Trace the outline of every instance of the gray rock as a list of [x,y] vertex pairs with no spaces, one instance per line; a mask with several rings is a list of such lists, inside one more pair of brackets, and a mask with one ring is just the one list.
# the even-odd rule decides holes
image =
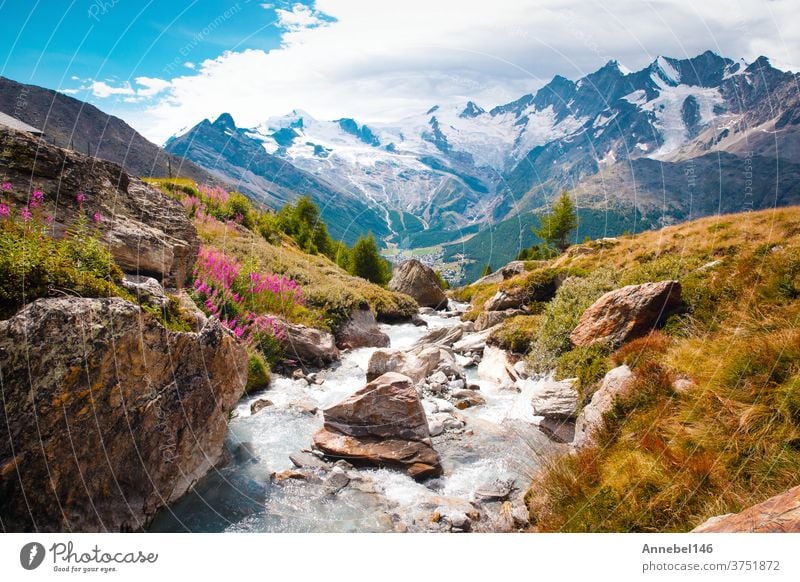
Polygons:
[[632,372],[628,366],[623,365],[609,371],[605,376],[600,387],[593,395],[590,403],[583,408],[576,421],[574,447],[579,448],[592,444],[598,431],[603,427],[603,417],[613,407],[615,399],[626,394],[631,387]]
[[289,459],[297,468],[326,469],[331,465],[310,452],[300,451],[290,455]]
[[270,400],[265,398],[261,398],[253,402],[250,407],[251,414],[254,415],[261,411],[263,409],[268,407],[273,406],[273,402]]
[[303,325],[291,323],[281,320],[280,325],[286,334],[283,340],[285,354],[287,358],[311,366],[321,366],[339,360],[339,352],[335,344],[334,336],[328,332]]
[[125,274],[121,285],[134,296],[142,304],[149,305],[160,310],[165,309],[169,304],[169,299],[165,293],[163,287],[155,278],[144,276]]
[[541,419],[538,426],[541,432],[547,436],[552,440],[559,443],[569,443],[573,442],[575,434],[575,421],[572,419],[546,418]]
[[[531,403],[534,410],[534,414],[555,419],[569,419],[575,417],[578,404],[578,394],[575,386],[577,382],[577,378],[572,378],[560,381],[552,380],[542,380],[535,383],[536,387],[532,397]],[[525,382],[534,382],[532,379]]]

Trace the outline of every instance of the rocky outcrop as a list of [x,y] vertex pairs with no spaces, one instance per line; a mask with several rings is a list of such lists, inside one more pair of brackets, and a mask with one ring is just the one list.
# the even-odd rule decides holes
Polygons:
[[397,266],[388,285],[390,290],[408,295],[415,299],[420,306],[438,309],[445,309],[448,302],[438,278],[433,270],[414,258]]
[[337,346],[341,349],[353,349],[363,347],[385,347],[389,345],[390,340],[388,335],[382,332],[371,310],[367,309],[358,309],[353,311],[348,321],[335,333]]
[[494,272],[477,280],[473,285],[490,284],[499,283],[507,279],[509,279],[526,271],[524,261],[512,261]]
[[597,433],[604,425],[603,416],[613,408],[615,399],[627,394],[632,384],[632,373],[628,365],[622,365],[609,371],[605,376],[600,387],[593,395],[590,403],[584,407],[576,420],[574,446],[579,448],[593,444]]
[[401,468],[417,480],[441,474],[441,467],[437,452],[432,448],[426,416],[417,392],[410,378],[396,373],[388,373],[371,382],[345,400],[324,411],[324,427],[314,435],[314,446],[328,457],[345,459],[351,463]]
[[691,531],[697,533],[800,533],[800,486],[796,486],[759,504],[755,505],[735,514],[729,514],[713,517]]
[[57,298],[37,300],[0,324],[0,354],[5,412],[0,419],[0,431],[6,436],[0,440],[0,516],[5,530],[72,531],[123,531],[143,529],[158,508],[179,498],[221,458],[228,417],[246,387],[247,352],[213,317],[199,333],[170,332],[139,307],[120,298],[102,299]]
[[663,317],[676,309],[681,303],[681,287],[678,281],[661,281],[661,282],[630,285],[604,294],[582,314],[578,324],[571,333],[570,340],[576,346],[586,346],[603,343],[612,346],[618,346],[627,341],[645,335],[652,330],[662,321]]
[[285,358],[310,366],[320,366],[339,360],[340,355],[335,343],[335,339],[333,335],[323,330],[289,322],[282,320],[280,324],[284,331],[283,345]]
[[[197,234],[182,205],[136,178],[130,176],[117,164],[56,147],[35,139],[30,135],[0,127],[4,147],[0,155],[0,174],[15,187],[12,191],[19,204],[26,204],[28,192],[38,189],[45,193],[45,203],[54,204],[57,195],[58,209],[53,213],[55,233],[62,236],[83,214],[91,223],[96,213],[99,220],[96,225],[118,264],[125,272],[155,277],[166,286],[182,286],[191,272],[199,245]],[[84,201],[79,202],[77,196],[81,191]]]

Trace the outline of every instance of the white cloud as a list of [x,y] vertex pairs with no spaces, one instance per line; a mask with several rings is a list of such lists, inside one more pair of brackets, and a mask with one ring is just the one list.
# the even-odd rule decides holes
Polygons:
[[291,10],[281,9],[276,9],[275,12],[278,18],[277,25],[285,29],[290,32],[297,32],[320,26],[325,23],[325,20],[319,12],[305,5],[297,3],[292,6]]
[[92,81],[89,88],[94,96],[100,98],[105,98],[116,95],[134,95],[135,92],[128,82],[116,87],[112,86],[103,81]]
[[195,69],[196,67],[195,63],[188,61],[184,63],[184,67],[191,69]]
[[162,92],[171,86],[171,82],[162,79],[146,77],[142,76],[135,79],[136,84],[140,86],[136,92],[137,96],[146,98],[154,96]]
[[239,125],[250,126],[298,107],[320,118],[354,117],[364,121],[389,120],[428,109],[431,105],[474,100],[486,108],[512,100],[541,86],[557,73],[574,79],[593,71],[613,57],[631,69],[641,68],[660,54],[683,58],[711,49],[728,57],[751,59],[766,53],[777,64],[800,63],[800,28],[794,26],[797,0],[746,0],[697,2],[688,0],[604,0],[600,3],[581,0],[507,0],[496,5],[470,0],[406,0],[392,3],[369,0],[319,0],[310,8],[299,4],[275,11],[283,31],[280,48],[269,51],[255,50],[231,51],[197,64],[195,70],[170,80],[170,85],[144,109],[128,116],[130,122],[151,139],[162,141],[177,130],[228,110]]

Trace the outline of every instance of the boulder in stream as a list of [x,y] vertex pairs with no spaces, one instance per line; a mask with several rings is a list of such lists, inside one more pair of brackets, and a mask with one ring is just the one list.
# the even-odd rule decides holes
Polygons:
[[361,464],[401,468],[414,478],[419,479],[440,475],[442,470],[438,455],[432,446],[426,416],[417,392],[410,378],[399,373],[387,373],[371,382],[348,398],[324,411],[324,427],[313,436],[314,446],[328,457],[345,459],[354,464]]
[[367,309],[357,309],[352,312],[349,320],[335,333],[337,346],[342,349],[354,349],[364,347],[385,347],[389,346],[390,341],[388,336],[379,327],[375,317],[371,310]]
[[416,259],[410,259],[397,266],[387,287],[392,291],[403,293],[412,297],[421,307],[430,307],[434,309],[447,309],[448,300],[434,271]]

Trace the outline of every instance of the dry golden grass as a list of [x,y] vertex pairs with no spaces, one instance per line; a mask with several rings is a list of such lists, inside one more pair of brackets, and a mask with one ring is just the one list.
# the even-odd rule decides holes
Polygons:
[[[713,515],[738,511],[800,483],[800,208],[788,208],[705,219],[623,239],[616,245],[590,254],[561,256],[553,266],[585,269],[591,278],[597,270],[618,272],[617,284],[673,276],[681,280],[688,312],[669,320],[665,329],[623,347],[610,357],[613,364],[626,363],[634,366],[635,386],[630,396],[618,402],[597,445],[575,454],[551,460],[532,485],[527,501],[539,531],[687,531]],[[677,392],[672,383],[678,378],[689,380]]]

